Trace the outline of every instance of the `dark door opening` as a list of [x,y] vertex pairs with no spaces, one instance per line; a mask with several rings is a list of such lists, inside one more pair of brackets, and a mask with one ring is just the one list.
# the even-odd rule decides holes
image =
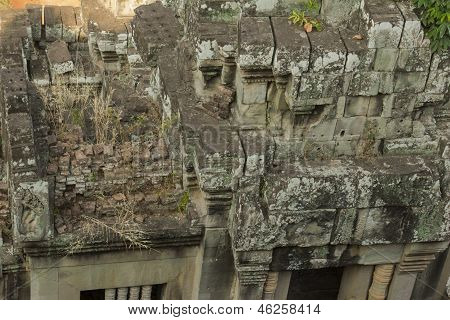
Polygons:
[[100,289],[98,290],[81,291],[80,293],[80,300],[105,300],[105,290],[103,289]]
[[343,268],[325,268],[323,269],[317,269],[294,271],[292,273],[288,293],[287,300],[337,300],[343,271]]

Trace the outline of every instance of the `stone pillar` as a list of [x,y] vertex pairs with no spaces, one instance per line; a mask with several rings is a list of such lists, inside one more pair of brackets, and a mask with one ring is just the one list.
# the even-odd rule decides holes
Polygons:
[[260,300],[264,298],[264,290],[266,282],[268,278],[269,268],[272,258],[272,251],[253,251],[249,252],[235,252],[235,262],[238,276],[236,289],[237,293],[235,298],[239,300]]
[[235,78],[236,66],[235,58],[234,56],[232,57],[224,57],[223,60],[223,64],[221,76],[221,80],[222,84],[227,85],[231,85],[233,82]]
[[117,300],[128,300],[128,294],[129,288],[125,287],[123,288],[118,288],[117,291]]
[[105,289],[105,300],[115,300],[116,298],[116,289]]
[[289,112],[289,107],[286,101],[286,90],[288,81],[287,77],[279,76],[275,78],[274,91],[273,96],[269,97],[271,101],[269,105],[270,105],[268,117],[268,126],[276,133],[278,131],[282,132],[283,118],[288,110]]
[[31,269],[30,280],[31,300],[59,300],[59,273],[58,268],[50,268],[48,269]]
[[263,297],[264,300],[272,300],[275,298],[275,294],[278,284],[278,279],[279,273],[277,272],[269,272],[268,275],[264,288],[264,292]]
[[385,300],[387,296],[388,288],[391,281],[395,265],[393,264],[386,264],[382,265],[377,265],[373,274],[372,284],[369,290],[369,295],[368,300]]
[[0,273],[0,300],[6,300],[5,294],[6,295],[5,289],[5,285],[4,278],[1,273],[1,270]]
[[151,300],[151,298],[152,286],[142,286],[141,291],[141,296],[140,300]]
[[404,251],[402,258],[399,264],[397,265],[389,291],[388,299],[393,300],[407,300],[411,299],[418,275],[425,271],[430,263],[435,259],[437,254],[443,251],[447,248],[448,244],[447,242],[443,243],[435,242],[437,243],[419,243],[406,245]]
[[129,296],[128,300],[139,300],[140,294],[140,287],[130,287],[129,292]]
[[415,272],[404,272],[400,271],[400,265],[397,265],[395,270],[389,292],[388,296],[388,300],[410,300],[418,274]]
[[292,272],[290,271],[282,271],[278,273],[278,282],[276,290],[274,299],[277,300],[285,300],[287,299],[290,283]]
[[345,267],[341,282],[338,298],[338,300],[366,300],[368,295],[369,288],[371,284],[373,272],[374,272],[374,266],[370,265],[367,266],[363,265],[353,265]]

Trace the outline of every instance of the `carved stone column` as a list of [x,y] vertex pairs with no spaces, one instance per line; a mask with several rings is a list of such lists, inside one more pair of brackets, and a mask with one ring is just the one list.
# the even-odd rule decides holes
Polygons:
[[114,289],[106,289],[105,292],[105,300],[115,300],[116,298],[116,291],[118,290]]
[[221,80],[222,84],[227,85],[231,85],[235,79],[236,65],[235,56],[230,56],[232,57],[223,57],[223,64],[221,76]]
[[377,265],[373,274],[373,279],[372,284],[369,290],[369,295],[368,300],[385,300],[387,296],[388,288],[391,281],[395,265],[393,264],[386,264],[384,265]]
[[263,297],[264,300],[272,300],[275,298],[275,294],[278,284],[278,279],[279,273],[277,272],[269,272],[268,275],[264,288],[264,292]]
[[142,286],[141,291],[141,296],[140,300],[151,300],[151,298],[152,286]]
[[130,287],[129,290],[129,296],[128,300],[139,300],[140,292],[141,287]]
[[128,300],[128,294],[129,288],[125,287],[123,288],[118,288],[117,291],[117,300]]
[[269,105],[270,106],[269,110],[268,119],[268,126],[276,133],[283,131],[283,121],[286,117],[286,115],[290,116],[292,114],[286,101],[286,89],[288,82],[288,77],[282,76],[276,76],[275,79],[275,83],[273,88],[274,93],[270,98],[271,101]]

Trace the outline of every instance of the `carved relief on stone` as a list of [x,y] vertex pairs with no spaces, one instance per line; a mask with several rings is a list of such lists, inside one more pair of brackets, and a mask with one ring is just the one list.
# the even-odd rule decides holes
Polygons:
[[49,208],[48,186],[48,182],[44,181],[36,181],[38,182],[20,183],[15,189],[13,193],[13,212],[12,210],[15,226],[15,234],[16,240],[21,242],[34,241],[40,241],[48,239],[51,235]]
[[386,264],[384,265],[377,265],[373,274],[373,281],[371,286],[369,290],[369,295],[368,300],[385,300],[387,296],[388,288],[391,281],[394,269],[395,264]]
[[264,290],[264,297],[263,295],[264,300],[273,300],[275,296],[275,292],[277,288],[278,284],[278,279],[279,273],[277,272],[269,272],[265,283]]

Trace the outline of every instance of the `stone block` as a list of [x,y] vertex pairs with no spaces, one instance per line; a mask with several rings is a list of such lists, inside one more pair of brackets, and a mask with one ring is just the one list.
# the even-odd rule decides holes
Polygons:
[[425,72],[429,70],[431,61],[431,49],[427,47],[422,48],[400,49],[398,58],[397,65],[398,70],[409,72],[413,71],[416,72]]
[[24,92],[20,94],[14,93],[12,94],[8,92],[3,93],[4,99],[4,105],[6,108],[8,114],[19,113],[28,113],[30,112],[30,108],[29,104],[28,95]]
[[335,139],[338,140],[348,141],[349,140],[358,140],[363,132],[365,127],[366,117],[364,116],[356,116],[354,117],[346,118],[342,118],[338,119],[335,130],[334,135]]
[[400,11],[393,0],[367,0],[363,2],[362,11],[363,18],[367,24],[368,32],[367,30],[368,44],[368,48],[398,48],[400,42],[404,24],[404,20]]
[[379,91],[380,94],[390,94],[394,92],[394,73],[390,72],[380,72],[379,75],[380,78]]
[[8,120],[9,142],[11,146],[28,145],[33,144],[33,126],[31,117],[29,113],[15,113],[8,115]]
[[63,28],[61,16],[61,10],[59,6],[45,6],[44,11],[44,17],[45,39],[50,42],[60,40],[62,36]]
[[377,50],[374,63],[374,70],[377,71],[392,71],[395,69],[397,62],[399,51],[398,49],[394,48],[379,48],[381,49],[377,49]]
[[252,105],[238,104],[237,109],[237,121],[243,125],[266,125],[267,109],[267,102],[262,104],[254,104]]
[[275,38],[277,42],[274,60],[273,70],[275,75],[284,75],[291,74],[296,77],[309,70],[310,44],[307,34],[303,29],[290,23],[285,17],[273,17],[272,22]]
[[362,238],[362,244],[366,245],[388,243],[397,243],[402,240],[406,221],[411,220],[412,216],[410,209],[398,207],[388,207],[384,208],[369,208]]
[[436,156],[438,152],[439,148],[438,141],[432,140],[428,137],[424,137],[422,138],[407,138],[391,140],[385,140],[383,150],[383,154],[391,156],[412,155],[421,155]]
[[307,140],[304,145],[303,153],[305,159],[310,160],[322,160],[331,159],[333,156],[336,143],[335,141],[317,141]]
[[376,49],[369,49],[367,45],[368,45],[366,37],[360,40],[353,39],[358,32],[345,29],[340,31],[341,36],[344,42],[347,49],[347,57],[345,69],[345,72],[362,71],[368,71],[372,70],[373,63],[375,58]]
[[422,47],[424,38],[424,31],[420,20],[417,16],[414,11],[414,7],[411,2],[405,2],[397,1],[396,3],[403,16],[405,21],[404,26],[402,37],[400,43],[398,47],[408,49]]
[[376,72],[358,72],[354,73],[349,85],[348,94],[352,96],[374,96],[378,95],[380,86],[380,73]]
[[319,141],[329,141],[333,139],[335,129],[337,120],[335,119],[331,119],[327,120],[323,120],[316,124],[311,126],[307,132],[306,134],[306,138],[310,140]]
[[345,117],[362,116],[366,116],[368,112],[370,102],[372,97],[369,97],[359,96],[357,97],[348,97],[346,103],[345,113]]
[[395,118],[401,118],[410,116],[416,105],[417,99],[418,98],[414,95],[406,94],[393,94],[392,97],[392,103],[391,116]]
[[374,117],[381,116],[381,115],[383,111],[383,96],[377,95],[379,96],[375,96],[371,97],[370,98],[367,115],[369,117]]
[[338,140],[340,141],[336,141],[336,143],[334,151],[334,157],[354,157],[356,153],[357,150],[358,140],[347,140],[349,141],[343,140]]
[[48,86],[50,83],[49,68],[47,60],[45,54],[41,54],[43,55],[39,55],[37,59],[31,60],[30,59],[31,71],[31,79],[35,85],[40,86]]
[[344,244],[350,244],[352,240],[353,232],[354,225],[357,217],[357,210],[354,208],[348,208],[342,209],[337,210],[337,219],[335,225],[334,225],[330,243],[333,245]]
[[[306,5],[307,0],[281,0],[283,1],[275,0],[247,0],[241,2],[242,12],[243,16],[268,16],[272,17],[277,16],[287,16],[291,13],[293,9],[299,9]],[[318,0],[319,4],[322,0]]]
[[413,93],[419,93],[424,91],[428,75],[428,72],[396,72],[395,77],[394,92]]
[[393,119],[389,119],[387,120],[386,129],[386,137],[389,139],[408,137],[411,136],[412,132],[412,122],[411,118],[395,118]]
[[450,72],[444,71],[430,71],[430,72],[425,90],[426,93],[433,94],[444,94],[449,90],[450,84]]
[[78,25],[78,22],[76,16],[75,8],[68,6],[61,6],[60,9],[61,13],[62,27],[62,38],[64,41],[69,43],[78,41],[81,29],[81,25]]
[[240,45],[238,63],[241,69],[259,69],[257,68],[267,69],[271,68],[274,51],[274,42],[272,30],[269,18],[265,17],[242,17],[240,24]]
[[437,52],[433,54],[431,66],[430,70],[442,70],[448,72],[450,72],[450,54],[447,50],[442,52]]
[[387,119],[382,117],[368,117],[366,122],[362,136],[362,138],[366,139],[366,140],[370,141],[371,144],[376,144],[374,140],[384,139],[386,136],[386,127]]
[[328,23],[335,27],[346,25],[349,23],[350,18],[357,14],[360,8],[361,0],[347,0],[343,1],[329,0],[322,0],[321,13],[324,17]]
[[298,93],[298,100],[311,99],[317,99],[342,96],[344,92],[344,78],[342,74],[336,74],[309,73],[303,75],[300,82],[300,87]]
[[331,73],[339,73],[344,72],[346,61],[347,51],[345,45],[340,36],[339,31],[329,28],[325,28],[325,30],[318,32],[312,32],[308,34],[311,44],[311,54],[310,58],[311,64],[311,69],[313,72],[324,73],[330,72]]
[[241,12],[240,7],[238,2],[223,0],[217,1],[202,1],[202,4],[199,9],[199,18],[200,22],[213,22],[217,24],[225,23],[232,24],[238,23],[237,22]]
[[27,5],[26,7],[28,12],[31,25],[32,35],[33,40],[36,41],[41,41],[42,37],[42,9],[43,11],[42,5]]
[[47,52],[47,56],[50,66],[52,77],[64,74],[70,72],[74,70],[74,64],[66,42],[60,40],[52,43],[48,46]]
[[261,104],[266,102],[267,94],[267,86],[268,86],[267,82],[260,82],[250,83],[244,82],[241,84],[242,88],[242,99],[241,103],[249,105],[254,104]]

